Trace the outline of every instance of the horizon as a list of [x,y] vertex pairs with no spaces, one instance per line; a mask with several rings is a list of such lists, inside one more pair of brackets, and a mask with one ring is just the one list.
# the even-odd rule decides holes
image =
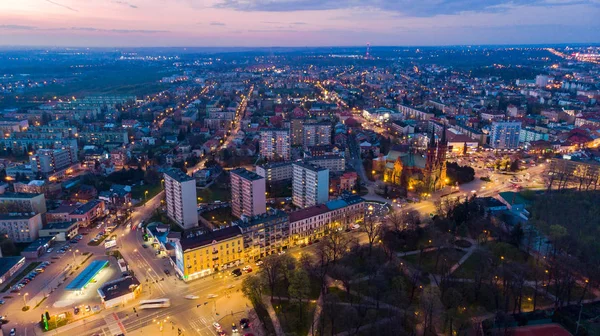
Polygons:
[[599,43],[600,22],[595,19],[600,10],[600,0],[534,0],[473,2],[469,0],[447,0],[442,6],[436,1],[353,0],[342,2],[331,0],[173,0],[168,5],[162,0],[92,0],[83,2],[79,0],[4,0],[0,5],[0,45],[12,47],[81,47],[85,48],[166,47],[182,48],[207,47],[284,47],[346,47],[355,45],[388,46],[542,45]]

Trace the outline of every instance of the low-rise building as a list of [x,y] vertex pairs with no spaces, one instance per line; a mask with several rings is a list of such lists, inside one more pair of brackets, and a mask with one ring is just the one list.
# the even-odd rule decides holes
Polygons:
[[287,180],[291,180],[293,176],[293,169],[291,160],[286,162],[280,162],[270,163],[259,166],[256,167],[256,173],[261,176],[265,178],[266,182],[269,183]]
[[46,224],[39,232],[39,237],[55,237],[55,241],[65,241],[73,239],[78,233],[79,223],[72,221],[65,222],[55,222]]
[[14,191],[18,193],[45,194],[43,195],[47,198],[53,198],[58,196],[62,191],[62,187],[60,183],[54,183],[43,180],[33,180],[28,183],[17,182],[13,184]]
[[180,240],[175,243],[175,249],[176,271],[184,281],[188,281],[207,276],[215,272],[239,265],[244,262],[244,240],[242,234],[241,228],[237,226],[231,226],[222,229],[206,232],[199,230],[192,230],[184,232]]
[[0,257],[0,285],[4,284],[8,279],[16,273],[24,266],[25,262],[25,257]]
[[340,155],[324,155],[320,156],[314,156],[307,159],[305,161],[318,167],[325,168],[332,172],[336,173],[340,173],[345,171],[345,157]]
[[12,213],[0,214],[0,233],[7,234],[8,238],[17,243],[31,242],[38,238],[40,229],[42,228],[42,215],[34,212],[30,212],[28,213]]
[[138,279],[134,276],[126,276],[106,283],[99,288],[97,290],[105,309],[107,309],[123,305],[137,298],[142,293],[142,287]]
[[96,219],[100,217],[104,214],[105,210],[105,203],[101,200],[97,199],[88,202],[80,206],[69,214],[69,218],[74,221],[78,222],[81,227],[86,227],[92,223]]

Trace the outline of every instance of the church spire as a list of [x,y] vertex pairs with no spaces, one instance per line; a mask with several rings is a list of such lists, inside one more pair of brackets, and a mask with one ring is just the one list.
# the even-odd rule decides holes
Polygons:
[[430,137],[429,144],[428,148],[434,148],[436,147],[435,136],[435,130],[432,130]]

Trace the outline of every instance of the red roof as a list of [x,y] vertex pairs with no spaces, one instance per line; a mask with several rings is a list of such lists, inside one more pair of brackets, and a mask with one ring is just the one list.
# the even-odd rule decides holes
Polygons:
[[321,204],[293,212],[289,214],[289,219],[290,223],[302,220],[311,217],[319,215],[328,212],[329,210],[325,205]]

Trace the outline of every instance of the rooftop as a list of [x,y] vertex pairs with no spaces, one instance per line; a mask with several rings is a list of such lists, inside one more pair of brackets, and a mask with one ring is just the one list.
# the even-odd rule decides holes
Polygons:
[[103,201],[96,199],[94,199],[82,205],[72,212],[71,214],[79,215],[84,214],[90,211],[101,203],[103,202]]
[[4,192],[6,193],[0,195],[0,199],[16,198],[23,199],[30,199],[44,194],[31,193],[15,192]]
[[36,251],[41,247],[48,244],[51,241],[55,239],[55,237],[41,237],[29,244],[23,251],[24,252],[31,252]]
[[0,258],[0,276],[4,275],[6,273],[14,266],[20,262],[24,262],[25,257],[21,257],[19,256],[17,257],[4,257]]
[[94,260],[73,280],[65,287],[65,290],[78,291],[84,289],[87,285],[102,269],[108,265],[109,261],[105,260]]
[[41,229],[44,230],[58,230],[67,229],[75,225],[79,225],[74,221],[68,221],[64,222],[59,222],[49,223]]
[[292,163],[291,161],[284,161],[282,162],[274,162],[265,164],[261,166],[259,166],[266,170],[290,165],[291,167]]
[[28,219],[32,218],[36,216],[35,212],[32,212],[28,213],[10,213],[0,214],[0,220],[5,220],[24,219]]
[[325,171],[329,169],[325,168],[324,168],[316,166],[307,162],[294,162],[293,164],[296,166],[302,167],[302,168],[310,170],[316,172]]
[[250,218],[244,216],[242,219],[232,222],[232,224],[240,227],[243,229],[247,228],[278,219],[282,219],[289,220],[288,214],[280,210],[272,209],[262,214],[254,216]]
[[182,172],[181,170],[177,169],[169,169],[164,172],[164,174],[179,182],[184,182],[192,180],[196,181],[195,180],[194,178]]
[[104,301],[108,301],[122,296],[130,293],[134,291],[140,284],[139,280],[133,276],[128,276],[126,277],[120,278],[106,283],[97,290],[99,295]]
[[240,227],[234,225],[217,230],[206,232],[199,231],[197,230],[184,232],[180,241],[181,246],[183,251],[194,249],[208,245],[215,241],[217,242],[225,240],[241,235]]
[[326,205],[321,204],[313,206],[307,208],[289,213],[289,217],[290,223],[302,220],[308,218],[316,216],[330,211],[330,209]]
[[237,175],[245,179],[253,181],[256,180],[264,179],[265,178],[261,176],[244,168],[238,168],[233,170],[229,173]]

